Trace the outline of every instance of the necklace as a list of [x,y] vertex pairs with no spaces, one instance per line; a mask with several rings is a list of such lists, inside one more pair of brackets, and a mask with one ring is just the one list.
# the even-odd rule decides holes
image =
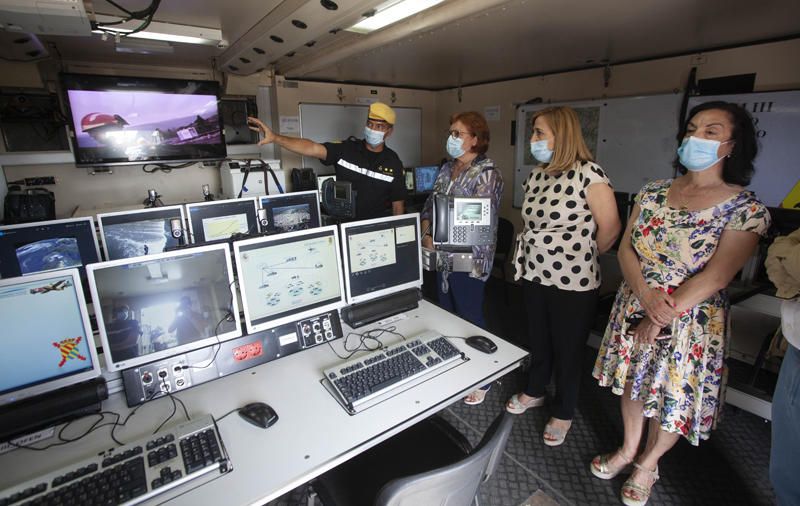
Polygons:
[[682,210],[688,210],[689,206],[689,201],[696,196],[708,193],[708,192],[717,188],[725,183],[720,182],[714,184],[696,188],[696,192],[691,192],[687,194],[686,189],[689,185],[682,185],[676,188],[677,192],[675,196],[678,201],[678,208]]

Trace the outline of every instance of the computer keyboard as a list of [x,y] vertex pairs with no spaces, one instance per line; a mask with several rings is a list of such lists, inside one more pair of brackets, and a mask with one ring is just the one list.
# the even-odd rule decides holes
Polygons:
[[353,413],[360,411],[389,395],[394,395],[420,383],[464,361],[465,357],[447,338],[434,331],[426,331],[399,344],[393,345],[347,361],[324,371],[325,377],[347,410]]
[[129,444],[104,451],[99,454],[0,492],[0,506],[19,505],[132,505],[157,497],[160,501],[185,491],[187,482],[195,487],[233,469],[213,418],[208,414]]

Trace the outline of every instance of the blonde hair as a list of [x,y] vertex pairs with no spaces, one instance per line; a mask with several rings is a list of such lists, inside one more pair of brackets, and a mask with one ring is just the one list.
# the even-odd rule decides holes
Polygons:
[[562,106],[550,107],[534,112],[532,119],[532,125],[538,117],[543,117],[554,134],[554,151],[552,159],[546,167],[546,172],[558,172],[568,169],[577,161],[594,161],[593,157],[584,140],[578,116],[573,108]]

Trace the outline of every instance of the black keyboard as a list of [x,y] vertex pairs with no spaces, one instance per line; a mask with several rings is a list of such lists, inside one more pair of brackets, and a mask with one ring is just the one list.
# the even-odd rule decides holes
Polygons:
[[[79,462],[0,492],[0,506],[18,505],[74,505],[78,506],[107,505],[133,505],[168,493],[173,495],[185,491],[188,483],[195,487],[233,469],[213,419],[210,415],[205,415],[136,442],[102,452],[98,455]],[[158,497],[163,500],[170,497]]]
[[348,410],[352,412],[358,412],[388,394],[394,395],[411,387],[463,361],[463,354],[442,335],[434,331],[426,331],[401,344],[393,345],[347,361],[324,371],[324,375]]

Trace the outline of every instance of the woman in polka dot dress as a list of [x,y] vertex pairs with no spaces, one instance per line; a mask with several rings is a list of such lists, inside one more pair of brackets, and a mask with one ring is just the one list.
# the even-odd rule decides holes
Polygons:
[[616,203],[611,185],[603,170],[595,163],[583,139],[577,114],[569,107],[551,107],[534,113],[530,152],[541,165],[534,168],[525,184],[525,197],[522,207],[523,231],[519,234],[515,256],[516,280],[522,280],[532,360],[527,387],[508,401],[506,410],[519,415],[529,408],[544,405],[545,389],[555,371],[555,396],[552,403],[551,417],[544,430],[543,440],[546,445],[555,446],[562,444],[571,424],[577,400],[580,369],[584,347],[594,320],[598,290],[601,280],[597,256],[612,247],[621,229]]

